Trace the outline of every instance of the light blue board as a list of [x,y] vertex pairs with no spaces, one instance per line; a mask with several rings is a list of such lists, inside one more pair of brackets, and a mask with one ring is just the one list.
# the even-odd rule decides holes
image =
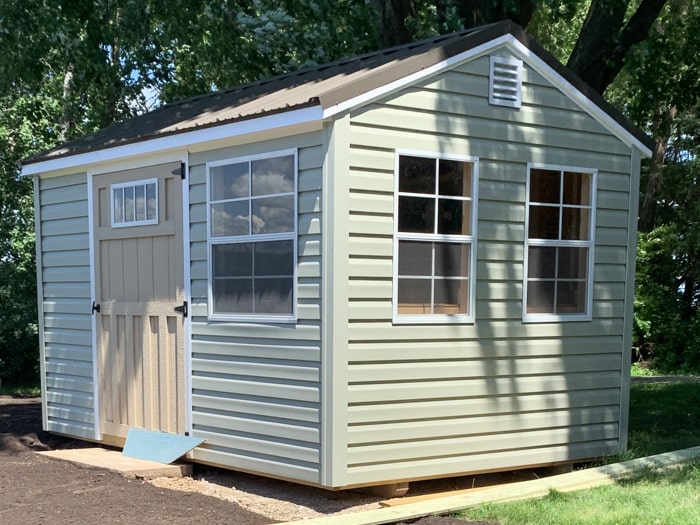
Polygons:
[[181,457],[192,449],[206,440],[187,436],[135,428],[130,428],[125,443],[122,454],[129,457],[169,464]]

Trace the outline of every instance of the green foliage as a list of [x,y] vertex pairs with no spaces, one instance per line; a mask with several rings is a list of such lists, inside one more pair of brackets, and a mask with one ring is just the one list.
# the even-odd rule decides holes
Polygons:
[[635,346],[641,359],[652,360],[653,367],[662,372],[700,372],[700,163],[696,159],[684,162],[670,163],[666,166],[659,194],[659,204],[658,219],[661,224],[648,233],[640,233],[637,251],[637,277],[634,324]]
[[[700,507],[697,502],[700,491],[700,463],[692,463],[664,473],[648,469],[614,485],[568,493],[552,491],[547,497],[508,504],[489,504],[461,512],[459,516],[473,520],[493,521],[506,525],[538,525],[544,523],[551,525],[677,524],[700,523]],[[673,383],[632,385],[630,399],[629,448],[625,460],[696,446],[700,440],[700,382]]]
[[20,178],[17,163],[20,158],[32,152],[45,148],[56,140],[54,125],[61,110],[53,98],[40,95],[23,95],[14,99],[10,97],[0,98],[0,382],[12,385],[27,385],[36,384],[38,377],[38,360],[35,261],[33,222],[32,179]]

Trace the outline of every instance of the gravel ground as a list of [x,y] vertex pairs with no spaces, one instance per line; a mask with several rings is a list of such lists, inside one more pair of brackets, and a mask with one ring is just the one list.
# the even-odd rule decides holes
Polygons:
[[[85,525],[98,523],[102,525],[139,523],[145,525],[166,523],[170,525],[200,523],[212,524],[259,525],[380,508],[381,498],[351,491],[335,492],[267,478],[194,464],[194,476],[180,479],[129,480],[113,473],[95,469],[88,469],[38,455],[34,451],[82,447],[95,445],[41,432],[41,406],[38,398],[13,398],[0,395],[0,524],[17,525],[64,524]],[[505,481],[531,480],[534,473],[521,472],[514,474],[458,478],[413,483],[409,495],[453,490]],[[429,517],[412,522],[416,525],[468,525],[466,522],[447,517]]]

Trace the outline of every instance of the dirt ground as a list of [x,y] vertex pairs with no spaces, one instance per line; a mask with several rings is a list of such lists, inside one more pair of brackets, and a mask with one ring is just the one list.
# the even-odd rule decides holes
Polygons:
[[[13,398],[0,395],[0,524],[12,525],[115,524],[184,524],[201,523],[212,524],[257,525],[379,508],[380,498],[349,491],[333,492],[231,471],[195,465],[193,477],[179,480],[129,480],[111,472],[82,468],[38,455],[33,452],[95,445],[46,433],[41,430],[41,404],[38,398]],[[465,483],[475,484],[475,478],[461,479],[412,484],[410,495],[426,492],[435,492],[465,488]],[[414,521],[414,525],[468,525],[449,517],[430,517]]]

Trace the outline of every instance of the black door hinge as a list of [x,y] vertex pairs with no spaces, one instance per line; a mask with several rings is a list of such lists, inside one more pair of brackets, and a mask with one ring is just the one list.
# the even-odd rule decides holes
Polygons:
[[184,162],[181,162],[181,164],[179,168],[173,169],[171,173],[174,175],[180,175],[182,180],[186,180],[186,166]]
[[174,311],[183,315],[183,317],[188,317],[188,302],[184,300],[182,306],[174,307]]
[[100,304],[99,304],[94,301],[92,303],[92,314],[96,313],[95,312],[99,313],[100,311]]

